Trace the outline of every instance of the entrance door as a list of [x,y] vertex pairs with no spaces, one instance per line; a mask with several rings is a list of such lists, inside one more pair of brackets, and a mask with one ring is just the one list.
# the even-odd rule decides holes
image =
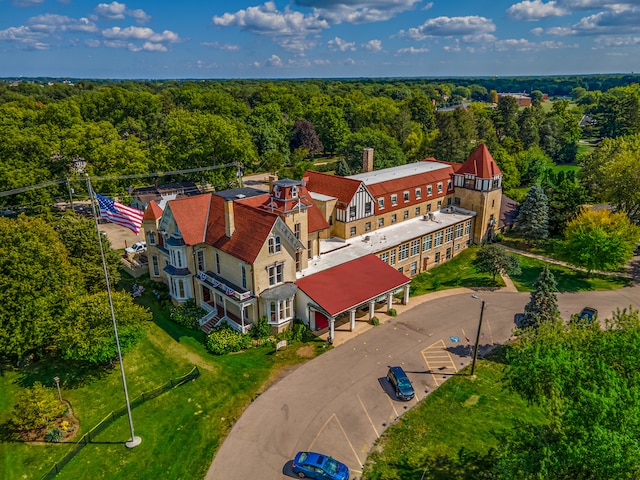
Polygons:
[[314,318],[316,327],[316,330],[320,330],[328,327],[328,320],[326,316],[320,312],[315,310],[314,314]]

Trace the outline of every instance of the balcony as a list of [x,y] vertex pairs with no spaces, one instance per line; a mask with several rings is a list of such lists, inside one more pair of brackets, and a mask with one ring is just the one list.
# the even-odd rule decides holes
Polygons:
[[198,278],[205,283],[219,292],[240,302],[246,301],[253,296],[251,291],[236,285],[226,280],[220,276],[211,272],[198,271]]

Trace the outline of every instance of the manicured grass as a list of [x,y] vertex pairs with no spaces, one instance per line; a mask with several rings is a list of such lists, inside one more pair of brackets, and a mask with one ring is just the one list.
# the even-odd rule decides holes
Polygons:
[[429,270],[414,277],[410,285],[410,295],[415,296],[446,289],[462,287],[500,287],[505,285],[500,277],[496,277],[496,282],[494,283],[491,275],[477,271],[473,263],[475,259],[478,248],[473,246],[466,249],[449,261],[438,267]]
[[[211,356],[198,341],[200,335],[169,322],[157,304],[148,297],[143,299],[154,307],[155,322],[149,324],[146,336],[135,349],[125,356],[124,362],[130,399],[163,384],[171,377],[177,377],[189,372],[195,364],[202,374],[199,378],[144,403],[132,411],[135,433],[142,438],[142,444],[130,451],[123,444],[129,437],[128,419],[125,415],[111,425],[77,455],[57,477],[61,479],[93,478],[99,479],[126,478],[150,479],[161,478],[202,478],[222,440],[242,412],[284,367],[305,361],[308,357],[297,354],[301,344],[294,344],[276,353],[272,347],[255,348],[241,353],[219,357]],[[0,377],[0,422],[7,422],[18,389],[39,380],[53,386],[53,375],[61,376],[63,397],[71,402],[81,426],[76,441],[112,411],[124,405],[124,396],[118,367],[108,370],[69,364],[49,357],[18,371],[7,368]],[[38,479],[58,460],[70,450],[71,444],[45,445],[30,445],[12,440],[3,424],[1,443],[2,459],[0,466],[0,478],[19,478]],[[312,356],[324,350],[322,341],[314,341],[308,353]]]
[[[550,269],[556,280],[559,292],[573,292],[599,290],[615,290],[632,285],[632,280],[628,278],[615,276],[594,274],[587,276],[585,272],[580,271],[554,264],[548,264]],[[521,271],[520,275],[512,275],[511,278],[518,290],[526,292],[534,290],[534,284],[543,268],[546,263],[534,258],[518,255],[520,261]]]
[[556,165],[552,170],[556,173],[563,171],[566,173],[570,171],[574,171],[577,173],[580,169],[581,167],[577,165],[569,164],[563,164],[559,165]]
[[448,380],[396,423],[388,428],[377,443],[367,460],[362,478],[369,480],[420,480],[424,478],[435,480],[449,480],[455,478],[475,478],[471,472],[483,471],[484,467],[480,459],[489,449],[498,445],[500,433],[512,428],[516,422],[539,424],[544,422],[544,416],[538,408],[529,405],[518,395],[506,389],[501,379],[505,365],[491,360],[480,360],[476,368],[476,380],[466,376],[470,367]]

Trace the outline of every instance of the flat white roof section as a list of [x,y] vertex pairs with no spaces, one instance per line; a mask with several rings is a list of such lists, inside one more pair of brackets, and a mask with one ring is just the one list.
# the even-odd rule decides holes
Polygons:
[[313,200],[322,201],[327,201],[336,199],[336,197],[334,197],[315,192],[311,191],[308,192]]
[[348,176],[347,178],[354,179],[362,182],[366,185],[376,184],[390,180],[412,176],[418,174],[432,172],[437,170],[451,168],[450,165],[429,161],[422,161],[413,163],[384,169],[380,170]]
[[424,220],[425,215],[404,221],[344,240],[336,237],[320,241],[320,255],[308,260],[307,268],[296,274],[298,279],[327,269],[372,253],[377,254],[395,246],[475,217],[476,213],[457,207],[448,207],[438,212],[433,212],[433,220]]

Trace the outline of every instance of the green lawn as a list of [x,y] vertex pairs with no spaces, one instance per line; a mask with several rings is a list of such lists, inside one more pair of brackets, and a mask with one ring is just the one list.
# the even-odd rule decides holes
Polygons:
[[[125,356],[124,361],[130,399],[163,384],[170,378],[188,373],[195,364],[202,374],[199,378],[147,402],[132,410],[135,431],[142,439],[142,444],[130,451],[123,444],[130,436],[126,415],[113,423],[71,461],[57,477],[63,479],[91,478],[96,479],[112,479],[117,471],[119,478],[202,478],[222,440],[245,408],[283,367],[305,361],[307,357],[297,355],[299,343],[276,353],[272,347],[262,347],[227,356],[215,357],[207,353],[198,339],[201,335],[171,323],[153,301],[156,320],[148,325],[147,335],[134,350]],[[118,368],[106,370],[73,365],[51,358],[46,358],[18,371],[6,367],[0,377],[0,415],[1,450],[0,479],[38,479],[71,449],[69,444],[49,444],[29,445],[14,440],[6,428],[16,392],[38,380],[53,386],[53,377],[57,375],[61,378],[63,397],[70,402],[81,426],[76,441],[112,411],[124,405],[124,396]],[[311,350],[312,356],[324,350],[322,341],[315,341]]]
[[[628,278],[608,275],[603,275],[593,274],[587,277],[586,273],[559,265],[553,264],[548,264],[556,280],[559,292],[571,292],[601,290],[615,290],[632,285],[632,280]],[[530,257],[518,255],[520,262],[521,270],[521,274],[517,275],[512,275],[511,278],[519,291],[528,292],[534,290],[534,284],[543,268],[546,263]]]
[[415,296],[440,290],[462,287],[500,287],[505,285],[500,277],[496,278],[496,283],[493,282],[491,275],[477,271],[473,263],[477,252],[477,247],[472,246],[464,250],[452,259],[440,266],[419,274],[413,278],[410,287],[410,295]]
[[505,365],[491,360],[480,360],[477,365],[475,381],[467,375],[469,367],[447,381],[397,422],[388,428],[377,443],[367,460],[362,478],[369,480],[446,480],[458,478],[477,478],[473,473],[485,471],[481,458],[490,448],[498,445],[500,433],[511,428],[517,421],[538,424],[545,421],[540,409],[530,406],[517,395],[507,390],[501,380]]

